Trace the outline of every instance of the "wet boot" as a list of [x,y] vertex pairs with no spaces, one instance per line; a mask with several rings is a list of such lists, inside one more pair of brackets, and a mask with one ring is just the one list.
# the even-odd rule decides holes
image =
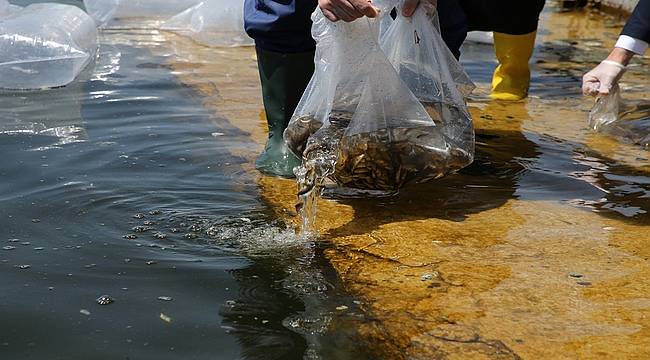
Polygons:
[[267,51],[257,48],[257,58],[265,110],[269,131],[269,136],[264,150],[256,161],[256,168],[265,174],[286,177],[294,177],[293,168],[301,164],[301,159],[292,154],[283,140],[283,133],[314,71],[314,52],[300,53],[280,53]]
[[524,35],[511,35],[502,33],[494,32],[494,44],[496,56],[499,62],[499,65],[494,72],[492,83],[492,90],[490,96],[492,99],[513,101],[520,100],[527,97],[530,81],[530,75],[529,60],[532,55],[534,47],[536,32],[532,32]]

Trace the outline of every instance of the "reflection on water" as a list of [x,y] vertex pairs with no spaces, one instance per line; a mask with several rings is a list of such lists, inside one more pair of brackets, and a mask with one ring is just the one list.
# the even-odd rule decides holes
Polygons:
[[[64,91],[50,90],[38,92],[0,92],[0,109],[3,109],[2,118],[0,125],[0,134],[16,134],[37,135],[56,138],[55,142],[47,147],[56,147],[76,142],[86,141],[87,137],[80,114],[83,87],[81,83],[75,82]],[[44,104],[50,104],[47,112],[41,112]],[[43,150],[46,148],[36,148],[33,150]],[[21,103],[20,107],[14,106]]]

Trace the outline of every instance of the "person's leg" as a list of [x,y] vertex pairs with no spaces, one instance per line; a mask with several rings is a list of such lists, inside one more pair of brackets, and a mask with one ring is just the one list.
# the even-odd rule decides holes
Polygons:
[[468,29],[468,23],[464,11],[456,0],[439,0],[437,6],[441,35],[447,46],[456,58],[456,59],[460,59],[460,49],[467,35]]
[[530,74],[529,61],[532,55],[535,43],[536,31],[530,33],[521,35],[512,35],[498,32],[494,32],[494,45],[495,53],[499,63],[493,74],[490,98],[498,100],[506,100],[513,101],[520,100],[527,97],[530,81]]
[[300,165],[301,160],[290,152],[283,140],[283,133],[314,71],[314,51],[302,53],[280,53],[263,50],[258,47],[257,52],[258,65],[262,89],[263,100],[269,131],[269,137],[263,153],[259,156],[256,162],[256,168],[262,172],[272,175],[287,177],[293,177],[293,167]]
[[493,75],[491,98],[502,100],[519,100],[527,96],[530,80],[529,61],[533,52],[539,16],[545,4],[545,0],[494,0],[490,1],[480,0],[459,0],[468,20],[469,30],[493,31],[495,52],[499,64]]

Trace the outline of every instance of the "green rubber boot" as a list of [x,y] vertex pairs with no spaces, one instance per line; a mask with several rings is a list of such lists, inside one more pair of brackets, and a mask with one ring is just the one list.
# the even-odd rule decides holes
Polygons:
[[286,177],[294,177],[293,168],[301,164],[301,159],[292,154],[283,140],[283,133],[314,71],[314,52],[300,53],[275,53],[257,48],[257,58],[262,90],[263,99],[269,131],[269,137],[264,150],[256,161],[256,168],[265,174]]

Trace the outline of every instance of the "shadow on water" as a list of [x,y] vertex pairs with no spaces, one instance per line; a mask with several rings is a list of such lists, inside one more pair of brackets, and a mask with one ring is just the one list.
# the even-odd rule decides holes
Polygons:
[[[505,113],[499,112],[499,103],[490,103],[478,112],[481,118],[476,134],[476,152],[474,162],[456,174],[424,184],[415,184],[404,189],[396,196],[384,198],[346,198],[345,194],[334,190],[327,191],[324,196],[354,207],[354,220],[329,232],[328,236],[344,236],[369,233],[388,223],[421,219],[436,218],[454,221],[463,221],[470,215],[502,206],[512,199],[554,201],[562,202],[607,216],[635,224],[650,225],[650,173],[642,169],[626,165],[607,157],[583,144],[547,135],[520,130],[517,124],[530,119],[522,104],[509,104]],[[484,124],[502,121],[511,122],[512,130],[491,129]]]
[[517,197],[516,193],[518,181],[526,170],[528,159],[533,159],[537,154],[535,144],[524,137],[522,133],[515,131],[486,130],[476,134],[477,145],[474,163],[454,175],[424,184],[418,184],[407,187],[394,197],[383,199],[351,199],[339,198],[340,202],[353,206],[355,210],[355,220],[339,228],[332,230],[330,235],[341,236],[367,233],[387,223],[420,219],[437,218],[455,221],[463,221],[469,215],[501,206],[509,200]]
[[621,163],[606,156],[584,145],[547,135],[530,134],[529,137],[545,148],[536,165],[531,168],[529,174],[522,179],[522,199],[554,200],[563,202],[590,210],[602,215],[635,224],[643,225],[650,224],[650,173],[646,170]]
[[[250,266],[246,268],[232,271],[232,275],[240,284],[241,290],[235,299],[222,306],[220,314],[223,318],[223,326],[227,328],[230,334],[236,336],[243,350],[243,359],[301,359],[308,345],[305,340],[299,333],[288,333],[282,323],[284,319],[294,314],[305,310],[303,304],[296,297],[281,286],[281,281],[288,276],[285,268],[274,259],[258,259]],[[268,325],[262,329],[259,324]]]
[[[364,316],[353,301],[346,294],[335,294],[341,287],[337,282],[338,276],[322,254],[322,245],[315,248],[312,256],[304,256],[297,261],[293,256],[256,257],[252,266],[232,272],[242,289],[236,299],[222,307],[220,313],[223,318],[223,325],[228,328],[230,333],[236,336],[242,346],[244,358],[249,359],[348,359],[371,359],[370,350],[365,349],[360,337],[349,323],[363,321]],[[294,329],[295,333],[287,337],[286,328]],[[336,310],[342,306],[346,306],[346,314]],[[260,330],[260,321],[267,326]]]

